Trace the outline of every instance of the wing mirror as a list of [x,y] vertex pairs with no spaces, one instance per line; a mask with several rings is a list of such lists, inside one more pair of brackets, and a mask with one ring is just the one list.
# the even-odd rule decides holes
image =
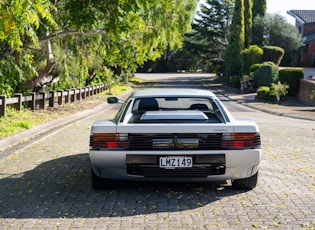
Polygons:
[[112,104],[120,103],[124,103],[124,101],[115,96],[109,96],[107,99],[107,103]]

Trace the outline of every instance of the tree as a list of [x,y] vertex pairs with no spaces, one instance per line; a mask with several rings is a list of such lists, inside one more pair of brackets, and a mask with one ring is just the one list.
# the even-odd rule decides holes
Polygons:
[[244,8],[245,8],[244,12],[244,16],[245,34],[245,48],[249,47],[251,43],[252,37],[252,27],[253,21],[252,14],[253,0],[244,0]]
[[265,0],[253,0],[252,16],[254,20],[257,16],[265,17],[264,16],[266,15],[267,5],[267,1]]
[[[176,0],[171,2],[164,0],[140,0],[136,1],[130,0],[96,0],[84,1],[68,0],[52,1],[53,5],[49,1],[41,0],[30,1],[22,0],[22,7],[17,7],[21,1],[14,0],[6,5],[1,5],[0,12],[7,12],[6,6],[13,9],[14,20],[22,25],[15,30],[16,37],[12,37],[10,29],[15,27],[6,16],[0,18],[0,26],[4,28],[0,34],[0,49],[10,56],[0,56],[0,80],[5,83],[0,85],[1,94],[7,88],[11,93],[20,87],[21,91],[25,85],[31,90],[35,89],[49,78],[59,78],[59,88],[64,86],[60,84],[78,86],[82,84],[91,83],[97,78],[99,72],[106,72],[110,69],[126,71],[135,71],[136,67],[148,60],[154,60],[162,55],[163,51],[167,49],[173,49],[182,45],[183,36],[190,28],[197,2],[193,1]],[[22,13],[22,9],[32,9]],[[21,86],[16,82],[22,82]],[[13,67],[8,69],[8,65]]]
[[180,70],[193,70],[200,69],[207,70],[205,66],[209,67],[214,64],[214,60],[223,60],[224,54],[227,44],[229,30],[229,26],[231,22],[231,14],[233,6],[232,0],[206,0],[205,3],[200,5],[200,11],[198,12],[192,27],[192,31],[186,34],[185,37],[183,49],[178,50],[172,54],[172,58],[164,58],[163,62],[167,61],[168,62],[167,66],[174,66],[174,63]]
[[[253,43],[255,44],[271,46],[277,46],[283,48],[285,51],[285,55],[283,59],[282,64],[287,65],[294,65],[296,55],[296,51],[301,47],[302,43],[302,39],[296,27],[287,22],[283,16],[276,14],[268,14],[264,17],[257,17],[254,22],[253,31],[254,31],[253,36]],[[264,36],[260,37],[256,31],[264,31]]]
[[[258,17],[263,17],[266,15],[267,5],[266,0],[253,0],[252,14],[253,24],[255,24],[255,19]],[[252,44],[255,44],[261,46],[263,45],[263,41],[264,31],[262,28],[258,28],[257,25],[253,28],[252,34],[256,36],[255,37],[256,39],[254,43],[254,38],[252,38]]]
[[236,0],[233,14],[232,23],[230,27],[230,32],[228,45],[225,54],[226,73],[228,77],[231,76],[236,75],[240,75],[241,66],[240,55],[241,51],[244,49],[245,39],[244,15],[244,0]]

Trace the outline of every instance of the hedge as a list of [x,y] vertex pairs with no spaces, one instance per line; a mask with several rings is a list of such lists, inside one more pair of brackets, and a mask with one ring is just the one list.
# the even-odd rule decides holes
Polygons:
[[279,81],[283,84],[287,84],[289,85],[288,94],[290,96],[295,96],[298,94],[299,90],[300,83],[300,79],[303,79],[304,75],[304,70],[301,68],[284,68],[286,69],[281,69],[279,72]]
[[263,51],[263,62],[267,62],[271,61],[272,62],[276,65],[279,66],[284,55],[284,49],[280,48],[282,47],[272,46],[264,46],[262,47]]
[[262,62],[263,54],[263,49],[259,47],[256,45],[252,45],[247,48],[243,50],[242,50],[241,54],[242,74],[245,75],[249,75],[250,73],[250,68],[253,64],[260,63]]
[[273,83],[277,83],[279,79],[279,68],[274,63],[270,62],[264,62],[261,67],[254,72],[253,77],[253,82],[255,87],[264,86],[270,86],[272,82]]

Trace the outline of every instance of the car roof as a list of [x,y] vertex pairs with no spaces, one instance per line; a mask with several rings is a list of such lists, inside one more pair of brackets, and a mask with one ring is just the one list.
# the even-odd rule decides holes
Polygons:
[[208,90],[199,89],[183,88],[156,88],[152,89],[143,89],[137,90],[130,96],[134,98],[151,97],[200,97],[207,97],[216,98],[215,94],[212,92]]

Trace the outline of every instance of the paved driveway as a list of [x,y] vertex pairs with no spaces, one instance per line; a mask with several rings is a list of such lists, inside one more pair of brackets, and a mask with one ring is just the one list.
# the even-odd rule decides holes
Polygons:
[[112,190],[97,191],[91,189],[88,153],[89,129],[94,120],[111,118],[118,109],[110,106],[108,110],[71,125],[26,148],[14,153],[0,162],[0,229],[251,229],[255,228],[268,229],[315,229],[315,156],[314,151],[315,122],[274,116],[247,108],[235,103],[226,101],[227,106],[235,116],[253,119],[260,124],[264,153],[258,185],[254,190],[249,191],[232,189],[229,185],[210,183],[205,184],[201,183],[192,184],[182,183],[125,183]]

